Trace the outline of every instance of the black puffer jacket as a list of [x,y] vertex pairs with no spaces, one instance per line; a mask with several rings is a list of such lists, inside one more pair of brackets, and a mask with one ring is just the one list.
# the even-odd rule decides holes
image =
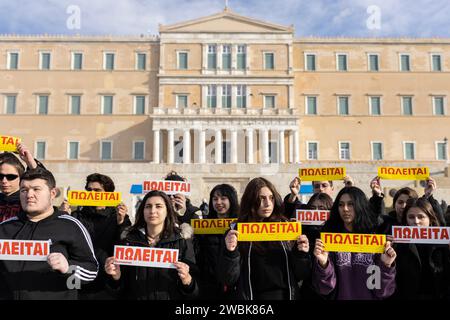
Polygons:
[[20,201],[20,195],[19,191],[17,191],[9,195],[7,195],[0,193],[0,222],[6,221],[7,220],[17,215],[19,212],[21,208]]
[[[192,283],[188,286],[184,286],[179,278],[177,271],[173,269],[132,266],[127,266],[121,265],[121,277],[119,281],[114,281],[111,276],[108,281],[109,286],[115,291],[119,291],[119,296],[121,299],[140,300],[177,300],[192,299],[198,296],[198,285],[196,279],[198,272],[195,262],[195,258],[192,241],[182,238],[181,234],[177,233],[167,238],[160,240],[156,246],[157,248],[174,249],[179,249],[179,261],[183,262],[189,265],[192,278]],[[146,237],[144,229],[130,231],[122,242],[122,245],[145,247],[149,247]]]

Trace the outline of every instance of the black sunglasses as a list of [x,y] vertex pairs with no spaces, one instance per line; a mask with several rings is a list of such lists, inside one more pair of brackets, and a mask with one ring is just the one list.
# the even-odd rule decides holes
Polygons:
[[8,181],[12,181],[18,178],[19,176],[20,175],[10,174],[0,174],[0,181],[2,181],[5,177]]

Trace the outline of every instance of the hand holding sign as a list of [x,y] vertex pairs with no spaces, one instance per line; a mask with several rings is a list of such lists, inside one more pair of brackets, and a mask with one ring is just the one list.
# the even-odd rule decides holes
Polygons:
[[69,265],[67,260],[63,254],[58,252],[53,252],[55,253],[51,253],[47,258],[47,261],[51,268],[56,271],[59,271],[64,274],[68,272],[69,268]]
[[105,262],[105,271],[107,274],[112,276],[115,281],[119,280],[121,276],[120,266],[115,264],[115,258],[113,257],[108,257]]
[[126,206],[122,201],[117,207],[116,212],[117,210],[117,225],[121,225],[124,221],[127,214],[128,210]]
[[380,181],[380,177],[378,176],[377,176],[371,180],[370,185],[371,190],[374,195],[381,196],[382,193]]
[[299,194],[301,185],[301,181],[299,177],[296,177],[290,182],[289,187],[292,195],[296,197]]
[[321,239],[316,239],[315,246],[313,253],[317,260],[318,260],[319,264],[322,268],[326,268],[326,267],[328,264],[328,252],[324,250],[324,245]]
[[389,241],[388,240],[385,244],[385,251],[381,256],[381,260],[387,268],[391,267],[391,266],[394,261],[396,257],[396,253],[392,247],[391,246]]
[[226,236],[225,239],[226,247],[228,251],[233,251],[236,249],[238,242],[238,231],[234,230],[230,230]]
[[429,198],[437,188],[437,185],[434,179],[430,177],[426,180],[426,185],[424,189],[424,193],[426,198]]
[[185,263],[178,261],[174,263],[174,264],[178,272],[178,275],[183,284],[183,285],[188,286],[192,283],[192,278],[189,272],[189,265],[188,265]]
[[309,241],[306,235],[300,235],[297,239],[297,247],[298,251],[302,251],[308,253],[309,251]]
[[31,153],[28,149],[23,143],[19,142],[17,145],[17,149],[19,153],[20,158],[25,162],[30,169],[34,169],[37,168],[37,164],[33,157]]
[[172,196],[171,195],[171,199],[175,210],[178,215],[182,216],[185,214],[186,210],[186,199],[185,195],[181,194],[176,194]]

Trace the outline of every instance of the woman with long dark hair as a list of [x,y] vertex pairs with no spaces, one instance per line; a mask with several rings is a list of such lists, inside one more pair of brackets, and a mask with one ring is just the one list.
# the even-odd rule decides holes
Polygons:
[[194,252],[191,240],[183,238],[176,224],[176,215],[170,199],[163,191],[151,191],[145,195],[136,213],[136,221],[127,234],[122,244],[130,246],[150,247],[179,250],[178,260],[175,264],[176,269],[154,268],[116,265],[114,257],[109,257],[105,263],[105,272],[110,275],[114,281],[110,281],[111,287],[118,289],[122,298],[144,300],[174,300],[195,298],[198,294],[198,285],[192,275],[196,269]]
[[[224,250],[223,248],[218,266],[218,273],[223,283],[236,290],[236,298],[248,300],[289,300],[298,299],[299,293],[297,282],[304,279],[310,274],[311,264],[310,257],[308,253],[309,247],[308,238],[304,235],[300,235],[296,242],[277,241],[267,242],[242,242],[238,243],[236,230],[233,228],[226,233]],[[255,178],[249,182],[241,199],[241,206],[239,211],[238,222],[285,222],[286,218],[283,215],[282,201],[281,197],[271,182],[263,178]]]

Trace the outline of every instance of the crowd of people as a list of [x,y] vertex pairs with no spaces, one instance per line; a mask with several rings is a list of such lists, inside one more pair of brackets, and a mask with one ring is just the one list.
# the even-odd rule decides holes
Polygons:
[[[51,240],[50,253],[45,261],[0,260],[0,299],[67,299],[100,300],[130,299],[145,300],[215,300],[219,301],[240,300],[369,300],[392,299],[450,299],[450,244],[396,243],[391,236],[392,226],[449,226],[450,207],[440,204],[433,196],[437,186],[434,179],[428,178],[422,197],[412,188],[400,188],[393,196],[392,210],[388,210],[379,176],[369,182],[372,193],[370,198],[347,176],[341,190],[334,196],[334,181],[313,181],[314,192],[307,203],[301,203],[301,178],[295,177],[289,184],[290,193],[283,198],[270,181],[261,177],[254,178],[247,185],[240,200],[233,185],[225,184],[216,185],[198,208],[183,194],[168,195],[161,191],[149,191],[140,202],[133,224],[129,219],[127,207],[122,203],[115,207],[82,206],[73,211],[66,200],[57,209],[52,203],[56,196],[56,182],[52,173],[41,163],[33,158],[24,144],[18,144],[18,156],[8,152],[0,153],[0,240]],[[330,210],[330,217],[323,225],[303,226],[302,233],[293,241],[238,241],[238,224],[250,222],[284,222],[295,220],[296,209]],[[371,234],[386,234],[387,240],[381,253],[327,252],[320,236],[321,232]],[[179,253],[173,268],[158,268],[117,264],[114,254],[114,245],[154,248],[177,249]],[[190,219],[237,219],[224,234],[194,234]],[[85,191],[102,192],[113,192],[116,188],[111,178],[98,172],[86,177]],[[380,269],[378,285],[369,286],[367,281],[372,267]],[[176,172],[170,172],[164,180],[187,181]],[[75,277],[80,286],[68,286],[69,277]]]

